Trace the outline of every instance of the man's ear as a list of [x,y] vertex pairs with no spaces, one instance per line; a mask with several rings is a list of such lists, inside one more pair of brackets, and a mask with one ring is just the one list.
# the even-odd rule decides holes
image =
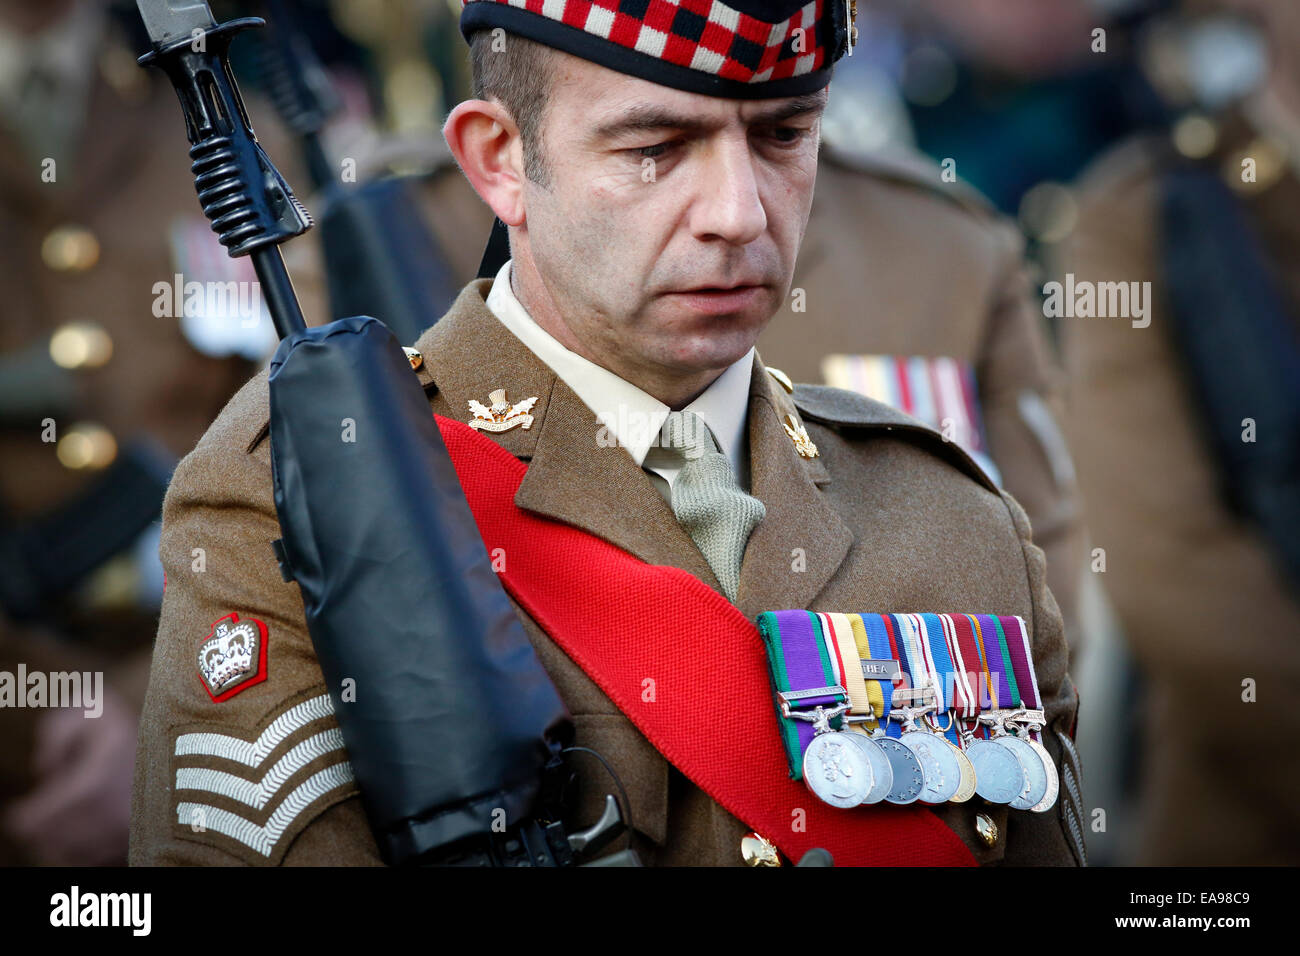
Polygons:
[[524,224],[522,142],[518,128],[507,110],[496,102],[475,99],[459,103],[450,113],[443,127],[443,135],[452,153],[474,189],[507,226],[519,226]]

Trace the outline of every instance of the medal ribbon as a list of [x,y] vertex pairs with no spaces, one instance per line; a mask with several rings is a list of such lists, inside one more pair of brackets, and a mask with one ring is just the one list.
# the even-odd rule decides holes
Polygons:
[[1008,642],[1001,622],[997,616],[987,615],[988,620],[992,623],[996,637],[996,647],[997,653],[994,658],[1000,657],[1004,681],[1007,693],[1002,706],[1007,707],[1024,707],[1023,701],[1016,680],[1014,668],[1008,647]]
[[[767,653],[772,684],[776,692],[797,692],[836,686],[835,669],[818,615],[803,609],[760,613],[756,623]],[[781,698],[774,696],[784,745],[792,779],[801,780],[802,755],[815,734],[812,723],[781,714]],[[818,706],[832,707],[843,702],[844,697],[837,693],[827,693],[791,701],[789,705],[792,710],[810,711]]]
[[939,618],[943,626],[944,646],[952,666],[953,709],[959,712],[959,716],[969,716],[970,708],[971,689],[963,660],[957,641],[954,621],[952,614],[940,614]]
[[975,687],[971,683],[971,673],[966,668],[966,654],[962,654],[962,644],[957,632],[959,614],[941,614],[944,624],[944,639],[948,645],[948,653],[953,662],[953,669],[956,674],[953,684],[954,706],[961,711],[961,718],[971,719],[979,705],[975,693]]
[[[929,622],[923,614],[914,613],[906,615],[911,624],[911,652],[916,670],[922,687],[928,686],[934,689],[936,712],[941,713],[945,710],[945,699],[938,683],[935,666],[929,652]],[[924,717],[923,722],[928,723]]]
[[843,613],[819,613],[823,626],[823,632],[831,639],[827,641],[834,647],[833,661],[837,666],[839,677],[838,683],[847,690],[850,704],[850,714],[859,715],[874,711],[870,696],[861,666],[855,634],[848,615]]
[[[947,626],[939,614],[927,613],[919,615],[925,627],[925,647],[928,665],[936,687],[937,708],[934,715],[936,721],[933,725],[937,732],[942,733],[953,745],[960,745],[954,719],[945,720],[948,710],[956,708],[957,680],[953,663],[948,651]],[[945,696],[945,692],[951,686],[953,690],[952,696]],[[938,731],[938,727],[947,722],[947,730]]]
[[1004,709],[1014,706],[1008,680],[1009,662],[1003,663],[998,638],[1000,627],[991,615],[978,614],[973,616],[978,625],[976,634],[980,645],[982,661],[989,678],[990,694],[993,709]]
[[[987,655],[983,635],[983,627],[978,616],[967,614],[966,618],[970,624],[976,649],[976,656],[979,662],[982,687],[982,692],[985,696],[981,701],[981,712],[985,709],[983,705],[986,701],[990,710],[998,708],[998,700],[997,685],[989,669]],[[988,737],[988,729],[982,723],[977,730],[977,736]]]
[[[867,656],[872,659],[898,660],[897,652],[893,647],[889,623],[885,615],[866,613],[854,616],[861,622],[868,642]],[[876,710],[886,734],[892,737],[898,737],[901,733],[895,721],[887,719],[892,707],[893,692],[896,686],[902,683],[902,668],[900,663],[900,676],[897,682],[890,680],[878,680],[868,681],[869,688],[874,684],[881,695],[880,707]],[[873,696],[873,705],[877,702]]]
[[[926,671],[918,650],[918,639],[916,635],[917,623],[910,614],[889,615],[895,622],[898,634],[897,645],[901,653],[899,659],[907,679],[907,685],[914,690],[919,690],[925,686]],[[914,705],[920,701],[915,696],[910,703]]]
[[[986,702],[990,701],[989,679],[982,662],[982,655],[976,635],[977,624],[970,614],[954,614],[952,616],[956,639],[965,666],[969,669],[967,674],[971,687],[969,719],[974,719],[983,709]],[[973,732],[976,737],[984,736],[983,726],[976,724]]]
[[[1031,710],[1041,709],[1042,705],[1036,678],[1036,671],[1033,664],[1031,646],[1026,624],[1021,617],[1001,617],[1004,629],[1008,634],[1008,647],[1017,681],[1017,686],[1025,691],[1023,706]],[[1041,733],[1034,730],[1030,736],[1041,742]]]

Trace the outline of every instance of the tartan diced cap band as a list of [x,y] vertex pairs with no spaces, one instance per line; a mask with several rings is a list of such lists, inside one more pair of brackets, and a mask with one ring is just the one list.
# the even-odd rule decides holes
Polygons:
[[596,0],[465,0],[459,26],[467,42],[475,31],[500,28],[617,71],[685,91],[730,98],[747,99],[795,96],[823,89],[831,80],[832,65],[849,45],[849,0]]

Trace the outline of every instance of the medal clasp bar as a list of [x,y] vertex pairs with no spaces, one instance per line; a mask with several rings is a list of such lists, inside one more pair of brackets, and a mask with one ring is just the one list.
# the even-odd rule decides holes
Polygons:
[[842,685],[833,685],[828,687],[804,689],[806,690],[778,692],[782,716],[811,720],[811,716],[804,716],[792,709],[801,701],[813,698],[834,697],[842,701],[847,699],[847,691]]
[[1043,710],[1022,708],[1011,712],[1005,717],[1004,722],[1011,725],[1013,731],[1019,735],[1026,734],[1041,730],[1045,725],[1045,716]]
[[[830,733],[829,721],[846,713],[850,706],[847,700],[847,690],[841,686],[835,685],[829,687],[808,689],[800,691],[779,692],[781,714],[785,717],[805,721],[814,724],[814,734]],[[791,705],[801,700],[820,698],[837,697],[838,703],[831,707],[819,704],[810,711],[796,710]]]
[[918,702],[924,707],[933,708],[936,704],[936,699],[933,687],[927,685],[916,688],[897,688],[892,691],[892,707],[903,707]]

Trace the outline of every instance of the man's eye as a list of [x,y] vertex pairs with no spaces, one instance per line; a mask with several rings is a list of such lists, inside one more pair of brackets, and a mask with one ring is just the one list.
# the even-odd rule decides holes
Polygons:
[[637,148],[632,151],[642,158],[658,158],[663,156],[673,144],[669,142],[668,142]]
[[782,126],[771,129],[771,134],[776,141],[783,145],[794,145],[800,141],[812,131],[803,128]]

